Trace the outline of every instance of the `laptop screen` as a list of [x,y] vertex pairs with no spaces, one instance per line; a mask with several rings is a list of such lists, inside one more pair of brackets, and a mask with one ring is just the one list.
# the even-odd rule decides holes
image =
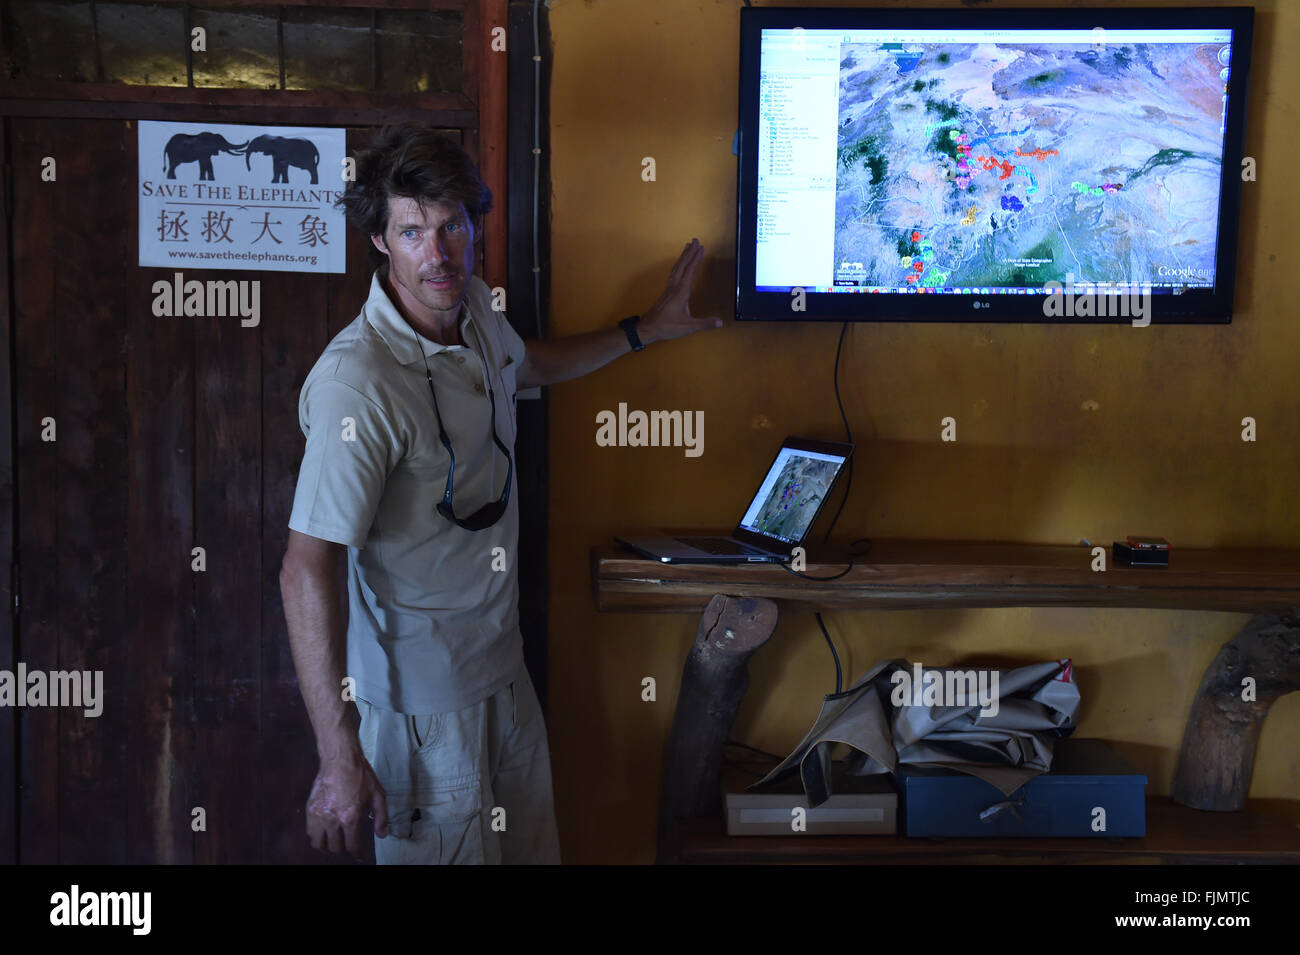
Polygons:
[[846,460],[845,455],[788,447],[782,447],[741,521],[740,529],[792,544],[801,542],[810,529],[833,485],[839,470]]

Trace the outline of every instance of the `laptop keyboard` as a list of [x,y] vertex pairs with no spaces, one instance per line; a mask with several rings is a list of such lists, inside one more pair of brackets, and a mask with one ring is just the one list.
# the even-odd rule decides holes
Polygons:
[[742,556],[760,553],[757,550],[745,547],[732,540],[721,538],[691,538],[686,540],[690,545],[713,555],[733,555]]

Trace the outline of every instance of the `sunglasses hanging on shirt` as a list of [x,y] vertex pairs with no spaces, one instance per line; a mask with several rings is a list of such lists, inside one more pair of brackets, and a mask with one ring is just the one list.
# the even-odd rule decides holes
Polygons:
[[[485,505],[463,519],[455,515],[453,504],[453,490],[455,463],[455,456],[443,426],[432,378],[427,359],[417,332],[417,341],[425,360],[426,373],[439,430],[439,439],[449,455],[448,475],[444,495],[435,508],[442,515],[463,529],[477,531],[491,527],[503,517],[507,509],[513,473],[513,459],[509,450],[500,439],[496,431],[495,401],[494,392],[489,382],[488,390],[491,404],[492,424],[492,437],[496,447],[507,457],[508,471],[503,490],[499,500]],[[483,367],[487,367],[485,350]]]

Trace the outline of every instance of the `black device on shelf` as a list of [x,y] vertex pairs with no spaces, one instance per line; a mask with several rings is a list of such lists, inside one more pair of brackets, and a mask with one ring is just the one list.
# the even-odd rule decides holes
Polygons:
[[1113,542],[1113,560],[1117,566],[1142,567],[1169,567],[1170,545],[1166,539],[1159,537],[1145,537],[1129,535],[1124,542]]

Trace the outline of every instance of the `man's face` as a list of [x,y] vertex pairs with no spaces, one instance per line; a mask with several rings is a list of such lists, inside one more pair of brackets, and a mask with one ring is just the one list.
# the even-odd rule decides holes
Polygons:
[[458,314],[474,266],[474,233],[463,203],[443,201],[425,204],[423,210],[413,198],[389,197],[389,224],[384,236],[371,236],[374,243],[389,258],[389,277],[399,298],[411,311],[421,314],[426,310],[433,313],[432,318],[452,319]]

